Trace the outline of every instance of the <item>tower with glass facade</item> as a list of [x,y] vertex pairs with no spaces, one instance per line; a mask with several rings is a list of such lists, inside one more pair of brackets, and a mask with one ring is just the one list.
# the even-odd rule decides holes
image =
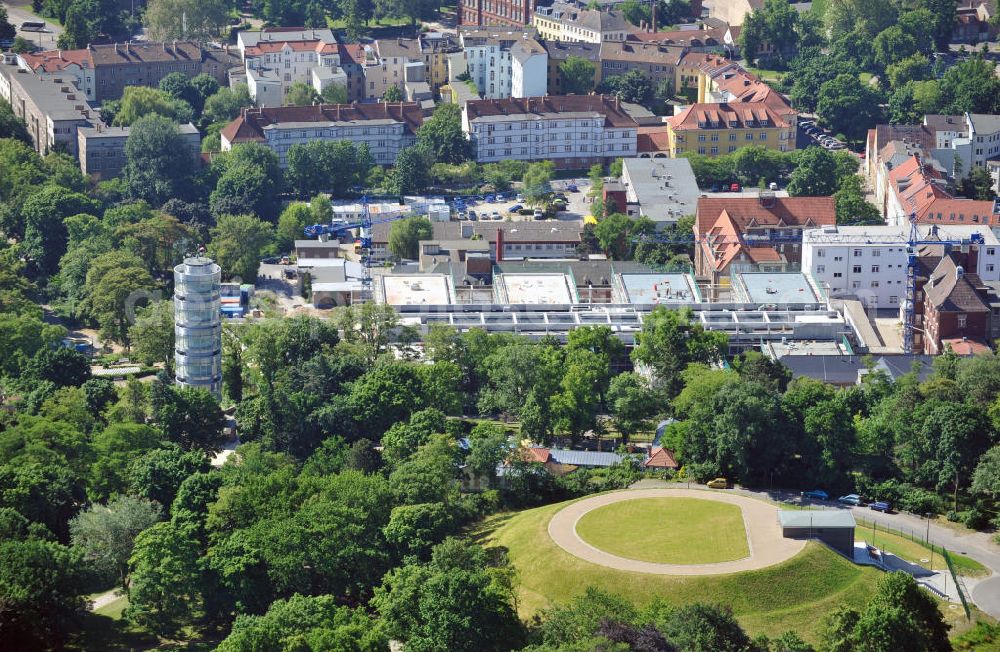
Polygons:
[[209,258],[197,256],[188,258],[174,268],[175,366],[175,380],[178,386],[202,388],[221,398],[222,375],[221,302],[221,268]]

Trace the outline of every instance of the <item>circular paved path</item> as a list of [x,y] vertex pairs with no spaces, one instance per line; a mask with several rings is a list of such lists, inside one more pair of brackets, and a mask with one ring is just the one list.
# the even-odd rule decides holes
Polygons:
[[[777,507],[748,497],[727,493],[680,489],[637,489],[604,494],[572,503],[555,514],[549,523],[548,532],[556,544],[571,554],[592,563],[620,570],[665,575],[712,575],[759,569],[782,562],[799,553],[807,542],[783,538],[777,520]],[[707,499],[736,505],[741,508],[745,527],[749,537],[750,556],[739,560],[715,563],[688,565],[654,563],[620,557],[601,550],[585,542],[576,532],[576,525],[582,516],[593,509],[622,501],[643,498],[668,498],[673,497]]]

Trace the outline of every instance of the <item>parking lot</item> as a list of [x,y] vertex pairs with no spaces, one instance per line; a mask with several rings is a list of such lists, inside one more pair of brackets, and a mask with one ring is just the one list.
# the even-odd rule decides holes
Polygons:
[[841,150],[846,149],[846,145],[842,142],[838,140],[829,132],[816,124],[814,120],[801,120],[798,125],[800,130],[799,137],[800,141],[799,146],[802,148],[815,145],[831,151]]
[[[522,215],[515,211],[511,212],[511,208],[519,205],[526,209],[531,208],[520,195],[519,189],[515,189],[502,193],[482,195],[463,199],[461,203],[456,205],[456,210],[453,214],[453,220],[460,214],[461,207],[465,208],[466,220],[474,214],[476,221],[499,221],[503,220],[520,221],[531,221],[536,218],[531,214]],[[570,179],[551,182],[553,193],[564,195],[566,200],[566,210],[556,212],[554,218],[563,221],[580,221],[589,211],[586,194],[590,186],[589,180],[585,179]]]

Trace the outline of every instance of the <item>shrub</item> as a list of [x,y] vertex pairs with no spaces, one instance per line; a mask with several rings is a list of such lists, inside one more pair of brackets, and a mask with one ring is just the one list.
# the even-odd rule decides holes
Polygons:
[[909,488],[898,500],[897,506],[906,511],[917,514],[938,513],[940,509],[940,500],[937,495],[927,490],[916,488]]

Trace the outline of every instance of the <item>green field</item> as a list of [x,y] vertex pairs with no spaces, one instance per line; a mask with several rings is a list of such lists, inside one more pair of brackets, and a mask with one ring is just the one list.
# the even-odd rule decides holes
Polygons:
[[599,549],[621,557],[659,563],[678,564],[692,564],[713,563],[738,560],[749,556],[749,547],[741,511],[738,506],[716,501],[690,498],[643,498],[622,501],[594,509],[581,517],[576,526],[577,534],[586,542]]
[[548,537],[547,528],[550,518],[567,503],[561,503],[513,514],[498,515],[488,520],[478,535],[485,544],[505,548],[517,570],[520,585],[518,607],[522,617],[527,618],[552,605],[563,603],[581,594],[590,586],[629,597],[639,604],[645,604],[656,596],[677,605],[697,600],[729,604],[745,628],[754,635],[762,633],[774,637],[792,628],[815,643],[824,616],[843,603],[860,606],[866,601],[880,572],[874,569],[855,566],[821,544],[809,542],[803,552],[792,559],[767,569],[717,576],[690,577],[653,575],[613,570],[584,561],[565,552]]

